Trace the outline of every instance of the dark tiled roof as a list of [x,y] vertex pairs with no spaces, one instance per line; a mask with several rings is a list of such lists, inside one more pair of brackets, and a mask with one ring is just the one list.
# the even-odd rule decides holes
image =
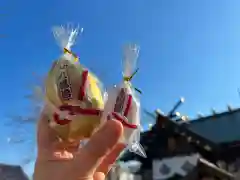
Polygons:
[[[207,139],[192,131],[185,126],[169,119],[169,118],[159,114],[157,122],[152,129],[141,134],[141,138],[140,142],[145,150],[147,154],[148,159],[144,159],[132,153],[124,153],[121,159],[127,161],[133,159],[144,161],[144,165],[148,166],[152,163],[152,159],[157,158],[170,157],[170,156],[191,154],[192,152],[196,152],[196,148],[191,146],[193,145],[197,147],[197,151],[207,152],[211,152],[213,149],[216,153],[219,149],[218,145]],[[181,136],[186,139],[190,143],[185,144],[172,153],[169,154],[169,152],[167,149],[167,141],[168,137],[173,136],[177,136]]]
[[29,179],[20,166],[14,165],[0,164],[0,180],[29,180]]
[[[167,117],[160,114],[158,116],[158,124],[157,122],[156,126],[161,126],[161,124],[163,124],[162,127],[163,126],[171,132],[169,133],[174,133],[178,134],[187,138],[189,142],[195,143],[198,146],[203,148],[207,150],[212,150],[210,149],[218,150],[218,148],[219,148],[217,144],[205,137],[188,128],[185,124],[181,124],[177,122],[172,120]],[[158,130],[161,131],[161,129]]]
[[235,108],[237,109],[234,109],[230,111],[225,111],[220,113],[216,113],[212,115],[206,116],[200,118],[194,119],[190,121],[191,125],[193,123],[203,122],[204,121],[212,120],[214,117],[214,119],[218,119],[222,117],[226,117],[227,118],[232,115],[236,113],[240,113],[240,108]]
[[223,112],[221,113],[205,117],[200,118],[195,120],[187,121],[189,122],[184,125],[189,129],[207,139],[211,140],[212,142],[219,143],[229,143],[231,142],[240,140],[240,133],[239,129],[240,125],[240,109],[235,109],[235,110]]
[[[215,161],[208,157],[210,154],[210,157],[217,154],[218,152],[222,153],[222,142],[230,141],[232,137],[232,139],[240,139],[240,133],[239,129],[240,125],[240,109],[233,110],[205,117],[190,121],[187,123],[181,123],[178,121],[174,121],[158,113],[158,119],[156,123],[151,130],[142,133],[141,140],[140,142],[146,150],[148,158],[144,160],[143,158],[137,156],[132,153],[125,153],[121,159],[126,160],[134,159],[139,160],[143,162],[143,166],[150,167],[152,163],[152,159],[157,158],[161,158],[161,156],[169,157],[164,150],[158,147],[164,146],[162,143],[170,136],[177,134],[188,139],[191,138],[190,146],[194,146],[194,150],[190,148],[188,149],[189,151],[184,151],[182,155],[193,152],[193,151],[203,153],[208,156],[203,156],[214,163]],[[202,167],[206,167],[211,174],[227,176],[232,178],[232,175],[225,172],[224,173],[222,169],[218,168],[205,160],[201,160],[198,164]],[[172,156],[179,155],[179,154],[172,154]],[[230,132],[225,132],[228,130]]]

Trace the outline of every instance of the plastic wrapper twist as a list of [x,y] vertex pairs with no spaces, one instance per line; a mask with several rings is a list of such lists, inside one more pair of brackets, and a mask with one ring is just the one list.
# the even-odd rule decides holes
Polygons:
[[140,122],[140,102],[136,94],[137,93],[142,93],[138,89],[134,88],[130,82],[132,78],[137,72],[137,70],[135,70],[136,62],[138,58],[139,51],[139,47],[134,44],[130,44],[125,47],[124,51],[123,66],[123,80],[120,84],[110,88],[107,91],[108,97],[106,101],[104,110],[102,118],[103,120],[105,119],[109,120],[113,119],[117,120],[121,122],[124,128],[124,134],[121,138],[120,142],[126,144],[129,150],[138,154],[141,156],[146,157],[146,154],[142,146],[139,144],[141,127]]
[[101,83],[97,77],[85,67],[79,63],[79,58],[71,51],[71,47],[75,44],[75,41],[79,33],[83,32],[83,29],[67,27],[57,26],[53,28],[53,33],[56,40],[64,52],[59,59],[54,62],[49,72],[45,82],[45,111],[49,118],[50,125],[58,134],[61,139],[68,141],[73,141],[84,140],[90,137],[92,134],[100,124],[101,116],[104,106],[104,93],[102,89]]

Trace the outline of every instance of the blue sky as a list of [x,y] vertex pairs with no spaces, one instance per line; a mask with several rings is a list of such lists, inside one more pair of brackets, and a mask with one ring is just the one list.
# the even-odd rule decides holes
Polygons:
[[[186,97],[186,103],[181,108],[182,113],[194,118],[199,111],[206,115],[211,113],[209,108],[213,107],[218,111],[226,110],[226,104],[229,103],[239,108],[240,100],[236,89],[240,86],[240,14],[239,10],[240,1],[236,0],[180,0],[123,0],[119,1],[75,0],[63,1],[55,0],[29,1],[6,0],[0,2],[2,16],[0,17],[1,27],[0,31],[1,39],[0,48],[2,87],[0,91],[0,96],[2,104],[0,114],[3,123],[7,121],[6,114],[16,114],[29,115],[29,105],[23,96],[29,92],[28,83],[34,81],[32,74],[34,72],[40,75],[45,75],[54,59],[58,58],[61,52],[51,33],[51,26],[72,22],[81,26],[85,30],[78,43],[73,49],[80,57],[80,61],[98,75],[106,86],[119,82],[121,77],[121,68],[122,46],[128,42],[137,42],[141,47],[139,62],[140,70],[134,80],[135,86],[143,90],[141,98],[142,106],[150,111],[159,108],[166,112],[171,108],[180,95]],[[2,146],[0,158],[0,162],[21,163],[24,155],[33,152],[30,148],[31,143],[24,143],[16,145],[7,144],[6,138],[13,134],[18,135],[13,128],[2,125],[0,129],[0,142]],[[28,130],[26,137],[32,140],[34,129],[31,125],[23,127]],[[32,165],[25,168],[30,174]]]

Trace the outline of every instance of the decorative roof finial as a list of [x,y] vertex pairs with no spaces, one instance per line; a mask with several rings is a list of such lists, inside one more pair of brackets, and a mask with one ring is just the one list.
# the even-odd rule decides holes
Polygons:
[[213,108],[211,108],[212,115],[216,115],[217,113],[215,109]]
[[151,124],[148,124],[149,129],[151,129],[153,125],[154,124],[149,123]]
[[163,113],[160,109],[156,109],[155,112],[157,114],[162,114],[163,116],[164,112]]
[[184,103],[185,101],[184,97],[181,97],[180,100],[181,103]]
[[181,119],[183,121],[188,121],[189,119],[189,117],[187,116],[182,116]]
[[201,118],[205,116],[200,112],[198,112],[197,115],[198,118]]
[[184,102],[185,101],[183,97],[181,97],[177,103],[176,103],[172,109],[168,114],[167,116],[171,119],[175,117],[176,117],[176,113],[175,112]]
[[176,117],[180,117],[181,116],[180,112],[177,112],[175,113]]
[[233,111],[233,109],[231,105],[229,103],[227,106],[229,112]]

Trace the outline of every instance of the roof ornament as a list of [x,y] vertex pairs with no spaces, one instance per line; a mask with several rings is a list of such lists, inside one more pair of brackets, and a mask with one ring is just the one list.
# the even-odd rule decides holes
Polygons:
[[213,108],[211,108],[212,115],[216,115],[217,113],[215,109]]
[[149,123],[148,125],[149,129],[151,129],[153,125],[154,124]]
[[175,115],[177,117],[181,117],[181,116],[180,112],[176,112]]
[[181,120],[184,121],[188,121],[189,119],[189,117],[187,116],[181,116]]
[[175,112],[184,102],[186,100],[182,97],[181,97],[178,102],[174,105],[173,109],[168,113],[167,117],[169,117],[171,119],[177,117],[179,117],[177,116],[181,113]]
[[203,118],[205,116],[200,112],[198,112],[197,115],[198,118]]
[[155,114],[160,114],[164,115],[164,112],[159,109],[156,109],[155,112]]
[[229,103],[227,106],[229,112],[233,111],[233,109],[231,105]]

